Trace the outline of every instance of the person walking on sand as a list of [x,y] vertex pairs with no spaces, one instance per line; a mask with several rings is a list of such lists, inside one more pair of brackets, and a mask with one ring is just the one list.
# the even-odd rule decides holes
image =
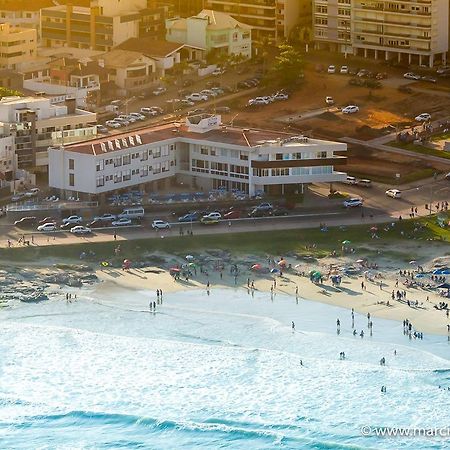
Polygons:
[[295,330],[295,324],[293,320],[291,326],[292,328],[293,333]]

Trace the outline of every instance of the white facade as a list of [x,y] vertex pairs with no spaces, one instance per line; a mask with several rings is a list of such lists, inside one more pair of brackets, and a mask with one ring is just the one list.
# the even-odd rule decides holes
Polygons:
[[139,186],[175,176],[188,183],[195,179],[194,183],[208,188],[217,188],[221,186],[240,189],[253,195],[259,190],[270,191],[272,187],[281,187],[280,194],[289,186],[298,187],[304,183],[342,181],[346,179],[346,173],[335,170],[335,165],[345,163],[346,158],[334,152],[346,152],[346,144],[313,139],[264,130],[250,130],[239,128],[221,128],[220,116],[205,115],[186,118],[186,124],[174,123],[123,134],[114,135],[65,147],[54,147],[49,149],[49,185],[71,195],[75,193],[98,194]]
[[241,23],[234,19],[228,14],[208,10],[204,10],[195,16],[190,17],[186,19],[180,18],[171,19],[166,21],[166,26],[167,30],[166,39],[171,42],[176,42],[197,48],[203,49],[209,52],[213,50],[222,51],[230,55],[241,55],[245,58],[251,58],[251,27]]
[[445,63],[449,45],[449,0],[313,0],[313,11],[314,39],[318,47],[327,46],[340,52],[378,59],[391,60],[411,64],[432,66],[436,63]]

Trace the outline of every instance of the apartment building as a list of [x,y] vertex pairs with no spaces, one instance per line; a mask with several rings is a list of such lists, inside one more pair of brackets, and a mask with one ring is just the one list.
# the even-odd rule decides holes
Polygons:
[[49,148],[49,186],[60,190],[62,196],[85,194],[89,197],[123,189],[137,187],[150,191],[160,188],[173,177],[179,182],[196,189],[209,189],[222,187],[241,190],[252,195],[261,190],[271,194],[280,194],[302,190],[305,184],[317,182],[333,182],[346,180],[346,173],[336,170],[336,166],[346,164],[346,157],[336,154],[347,150],[346,144],[314,139],[275,131],[222,126],[219,115],[204,114],[187,118],[185,122],[171,123],[95,139],[77,144]]
[[160,9],[156,10],[147,8],[147,0],[91,0],[89,7],[74,6],[70,4],[53,6],[41,9],[41,32],[43,45],[47,47],[59,47],[63,46],[103,51],[107,51],[129,39],[151,35],[158,36],[164,34],[164,30],[157,26],[158,22],[163,27],[165,18]]
[[245,23],[251,26],[253,30],[253,40],[259,40],[267,39],[273,42],[278,42],[288,38],[291,31],[300,21],[305,4],[310,4],[311,0],[205,0],[205,7],[212,10],[229,14],[240,22]]
[[446,62],[446,54],[449,49],[449,0],[314,0],[313,14],[314,18],[314,36],[316,47],[377,59],[390,60],[411,64],[432,66],[437,64]]
[[30,169],[45,171],[48,163],[47,150],[51,145],[75,142],[95,137],[97,133],[96,124],[96,114],[75,108],[75,99],[65,101],[67,105],[52,105],[50,99],[39,97],[3,97],[0,101],[0,126],[2,127],[4,136],[14,136],[14,150],[17,157],[17,168],[22,169]]
[[11,26],[9,23],[0,23],[0,66],[4,68],[17,69],[20,65],[20,64],[36,57],[37,49],[37,34],[36,30],[16,27]]
[[166,26],[167,32],[166,37],[167,41],[184,44],[210,52],[221,53],[229,55],[241,55],[248,59],[252,57],[251,34],[251,26],[239,22],[228,14],[223,13],[210,10],[203,10],[195,16],[187,18],[174,18],[166,21]]

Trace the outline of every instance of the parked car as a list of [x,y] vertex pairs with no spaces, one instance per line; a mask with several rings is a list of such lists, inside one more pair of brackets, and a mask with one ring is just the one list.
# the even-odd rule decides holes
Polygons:
[[346,179],[345,183],[352,185],[356,185],[357,183],[357,179],[355,177],[351,176],[347,176]]
[[120,226],[127,226],[132,224],[132,223],[131,219],[123,217],[111,222],[111,225],[115,227]]
[[121,126],[128,126],[130,123],[130,121],[121,117],[117,117],[113,120],[116,122],[121,124]]
[[47,223],[56,223],[57,221],[57,219],[51,216],[48,216],[38,222],[38,225],[41,225]]
[[336,69],[334,65],[329,65],[327,70],[328,74],[334,74],[336,71]]
[[129,114],[128,115],[122,114],[115,118],[116,121],[119,120],[123,122],[126,122],[133,123],[137,121],[137,119]]
[[109,227],[111,226],[111,222],[98,219],[94,219],[93,221],[89,223],[89,228],[100,228]]
[[194,102],[206,101],[208,100],[208,96],[198,93],[193,93],[185,98],[188,100]]
[[113,214],[109,213],[104,213],[103,215],[99,216],[95,216],[93,220],[110,221],[116,220],[117,216]]
[[326,104],[330,106],[334,105],[335,102],[334,101],[333,97],[329,96],[326,96],[325,100]]
[[154,220],[152,223],[152,228],[155,229],[170,229],[171,225],[167,222],[162,220]]
[[436,78],[429,76],[423,76],[422,75],[421,80],[424,81],[432,83],[436,84],[435,83],[437,82]]
[[119,128],[123,126],[123,124],[115,120],[109,120],[105,123],[107,127],[112,128]]
[[346,114],[350,114],[357,113],[359,111],[359,107],[354,105],[349,105],[342,109],[342,113]]
[[273,205],[271,203],[265,202],[260,204],[254,208],[263,211],[272,211],[273,209]]
[[37,222],[37,218],[33,216],[27,216],[19,219],[14,222],[14,226],[22,228],[33,227],[35,226]]
[[65,223],[76,224],[80,224],[83,220],[83,218],[81,216],[73,215],[62,219],[62,221],[65,225]]
[[219,76],[225,73],[227,71],[224,69],[219,67],[215,69],[212,73],[213,76]]
[[228,220],[237,219],[241,217],[241,212],[238,210],[232,210],[224,214],[223,218],[226,220]]
[[272,216],[286,216],[289,214],[289,210],[287,208],[283,207],[277,207],[273,209],[271,213]]
[[340,74],[348,74],[349,71],[348,66],[344,65],[342,66],[341,66],[340,70]]
[[225,106],[218,106],[220,107],[216,107],[215,110],[218,113],[222,113],[226,114],[231,112],[231,109],[229,107]]
[[198,220],[198,213],[194,212],[195,213],[189,213],[182,216],[178,218],[178,221],[183,223],[188,222],[193,222]]
[[219,220],[223,217],[222,216],[219,212],[211,212],[203,216],[203,218],[212,218],[218,220]]
[[248,101],[247,105],[250,106],[266,105],[270,103],[270,102],[267,98],[263,97],[255,97],[257,98],[253,98]]
[[373,187],[372,186],[371,180],[367,179],[361,179],[357,181],[357,185],[367,188]]
[[270,216],[272,210],[266,210],[258,209],[257,207],[250,211],[250,212],[248,215],[248,217],[253,217],[253,218],[257,217],[261,217]]
[[343,202],[343,206],[347,208],[355,207],[359,207],[363,205],[363,200],[359,198],[352,198],[348,199]]
[[145,115],[135,112],[133,112],[129,114],[129,116],[135,118],[136,120],[143,121],[146,119]]
[[280,92],[276,92],[272,97],[273,100],[276,101],[282,101],[287,100],[289,99],[289,95],[285,93]]
[[168,90],[164,87],[160,87],[156,88],[156,89],[152,91],[153,95],[158,96],[163,94]]
[[108,128],[102,125],[97,125],[97,132],[101,134],[108,134],[109,132]]
[[37,228],[37,231],[48,232],[52,231],[56,231],[57,228],[55,223],[46,223],[41,225],[40,224]]
[[31,189],[25,192],[24,195],[25,197],[30,198],[37,196],[40,191],[40,189],[38,188],[31,188]]
[[421,76],[417,74],[410,72],[408,72],[403,75],[403,76],[405,79],[416,80],[420,80],[421,78]]
[[156,116],[158,114],[157,111],[152,108],[148,107],[142,107],[140,110],[141,113],[147,116]]
[[143,207],[136,206],[138,207],[132,207],[124,209],[117,217],[120,219],[122,218],[127,219],[135,220],[135,219],[139,220],[143,219],[145,215],[145,211]]
[[205,216],[201,218],[200,222],[203,224],[208,225],[217,224],[219,223],[219,219],[213,217]]
[[400,191],[397,189],[390,189],[385,192],[385,193],[388,197],[395,198],[401,198],[401,191]]
[[92,231],[90,228],[80,225],[73,227],[69,231],[73,234],[82,235],[92,233]]
[[422,113],[415,117],[416,122],[417,121],[420,122],[425,122],[431,120],[431,115],[428,113]]

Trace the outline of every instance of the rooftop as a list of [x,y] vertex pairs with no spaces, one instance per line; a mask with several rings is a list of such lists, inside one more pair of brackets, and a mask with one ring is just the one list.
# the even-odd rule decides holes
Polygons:
[[162,58],[166,57],[179,50],[183,48],[183,44],[170,42],[163,40],[155,40],[151,38],[131,38],[116,47],[116,49],[138,52],[145,55],[149,57]]
[[337,144],[333,142],[307,138],[272,130],[250,129],[235,127],[225,127],[214,129],[201,133],[190,130],[188,126],[179,122],[173,122],[165,124],[106,136],[65,146],[65,150],[78,153],[98,155],[140,145],[155,143],[172,139],[180,139],[202,141],[211,144],[226,144],[240,147],[256,149],[261,146],[308,146]]

